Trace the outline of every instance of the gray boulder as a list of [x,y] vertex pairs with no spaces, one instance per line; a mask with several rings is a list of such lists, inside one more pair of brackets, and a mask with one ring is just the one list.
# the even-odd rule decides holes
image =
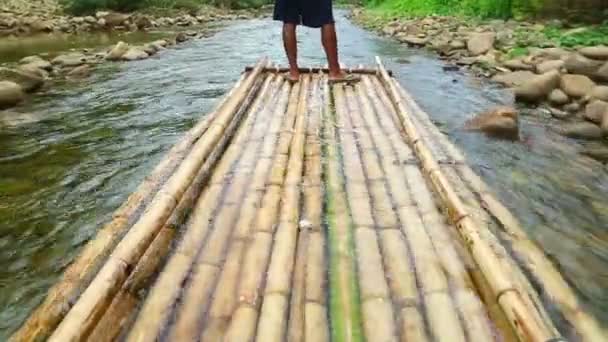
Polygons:
[[496,38],[496,34],[492,32],[484,32],[482,33],[473,33],[467,42],[467,47],[471,55],[476,56],[481,55],[486,53],[493,48],[494,43]]
[[575,75],[567,74],[561,76],[560,87],[568,96],[579,98],[589,94],[596,85],[589,77],[582,75]]
[[557,88],[560,82],[560,73],[554,70],[544,74],[535,76],[526,82],[516,87],[515,92],[516,99],[529,102],[538,102],[543,100],[547,96],[556,88]]
[[0,109],[11,107],[19,103],[24,99],[25,95],[21,87],[16,83],[9,81],[0,81]]

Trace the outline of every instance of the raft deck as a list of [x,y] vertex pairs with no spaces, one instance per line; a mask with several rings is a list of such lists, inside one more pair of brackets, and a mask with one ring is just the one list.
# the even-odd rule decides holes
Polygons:
[[599,324],[580,307],[575,294],[540,249],[526,237],[515,217],[491,195],[484,183],[470,170],[462,154],[442,134],[379,62],[376,69],[351,69],[363,78],[355,85],[328,85],[325,69],[304,69],[300,82],[290,86],[279,70],[264,60],[247,70],[215,111],[206,116],[179,141],[72,264],[12,340],[90,341],[285,341],[558,341],[564,338],[598,342],[606,337]]

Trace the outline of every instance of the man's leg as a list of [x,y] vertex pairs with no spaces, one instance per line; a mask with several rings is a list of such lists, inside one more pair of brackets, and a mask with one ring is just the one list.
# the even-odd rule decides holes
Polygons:
[[288,60],[290,68],[290,79],[296,81],[299,77],[298,65],[297,60],[297,45],[296,28],[296,24],[290,23],[284,23],[283,28],[283,41],[285,50]]
[[329,75],[330,79],[336,79],[345,77],[345,73],[341,70],[339,61],[337,43],[337,36],[334,23],[322,25],[321,31],[321,35],[322,43],[326,53],[329,67]]

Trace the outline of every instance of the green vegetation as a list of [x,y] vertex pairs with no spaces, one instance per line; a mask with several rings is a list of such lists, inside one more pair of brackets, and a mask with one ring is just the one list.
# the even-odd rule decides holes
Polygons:
[[459,15],[476,16],[484,18],[500,18],[550,16],[556,16],[560,17],[585,14],[598,18],[602,17],[608,7],[608,3],[603,0],[579,0],[576,9],[572,9],[567,0],[362,0],[367,7],[374,8],[392,15],[402,15],[417,16],[434,14],[445,15]]
[[269,0],[62,0],[66,10],[70,13],[78,15],[91,14],[100,10],[112,10],[122,12],[128,12],[136,10],[162,9],[179,10],[194,12],[203,6],[210,5],[226,8],[237,9],[259,7],[269,2]]

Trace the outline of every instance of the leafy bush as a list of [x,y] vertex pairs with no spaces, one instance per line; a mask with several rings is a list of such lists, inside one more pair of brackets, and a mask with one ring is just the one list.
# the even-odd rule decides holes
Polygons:
[[67,11],[73,14],[80,15],[87,14],[91,14],[98,10],[108,9],[123,12],[133,11],[141,7],[147,0],[64,0],[64,4]]

